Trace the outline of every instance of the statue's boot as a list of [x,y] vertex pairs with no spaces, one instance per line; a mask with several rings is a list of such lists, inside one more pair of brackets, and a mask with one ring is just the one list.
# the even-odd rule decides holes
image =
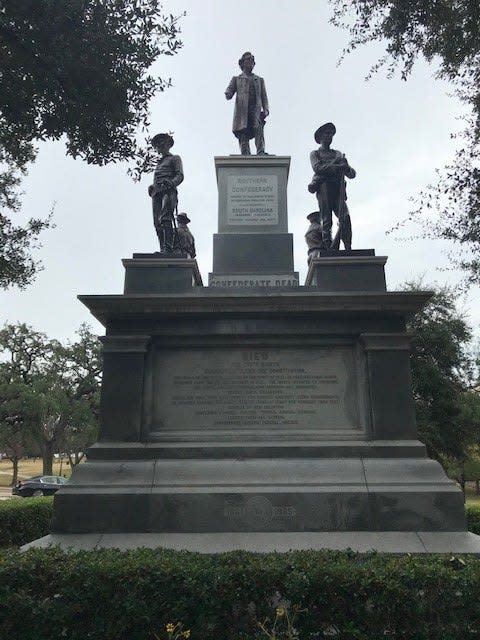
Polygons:
[[323,247],[327,250],[333,249],[332,248],[332,235],[330,230],[330,232],[326,231],[328,232],[322,232],[322,241]]
[[265,151],[265,147],[264,130],[263,126],[254,129],[255,138],[255,142],[257,153],[257,155],[268,155]]
[[352,242],[352,233],[351,220],[349,214],[346,214],[343,221],[342,230],[342,241],[344,245],[345,250],[350,251]]
[[251,155],[250,145],[249,138],[245,135],[240,135],[239,140],[240,154],[243,155]]
[[171,227],[163,227],[164,246],[162,250],[162,251],[166,253],[172,253],[173,251],[173,243],[174,237],[173,228]]

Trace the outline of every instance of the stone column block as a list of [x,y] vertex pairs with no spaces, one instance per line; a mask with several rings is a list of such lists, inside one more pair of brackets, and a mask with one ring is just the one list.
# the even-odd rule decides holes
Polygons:
[[369,396],[371,435],[374,440],[388,440],[415,439],[417,434],[414,404],[411,388],[410,354],[410,340],[406,334],[361,334],[361,341],[366,355],[367,391]]
[[122,441],[129,442],[141,440],[142,408],[145,358],[150,336],[120,335],[102,337],[104,362],[100,409],[100,441]]

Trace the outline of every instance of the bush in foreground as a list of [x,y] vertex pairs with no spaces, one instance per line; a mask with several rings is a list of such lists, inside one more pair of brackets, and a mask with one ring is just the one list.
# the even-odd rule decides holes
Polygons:
[[20,546],[45,535],[50,532],[50,522],[52,517],[53,505],[53,497],[36,497],[34,498],[28,498],[5,500],[0,502],[0,547],[15,546]]
[[66,553],[54,549],[25,552],[4,552],[0,562],[0,637],[27,640],[56,640],[62,638],[73,640],[153,640],[155,634],[166,639],[166,624],[180,622],[191,631],[191,640],[237,640],[263,637],[257,624],[269,617],[272,622],[279,607],[299,611],[295,624],[300,640],[311,640],[329,637],[337,639],[380,640],[386,637],[416,639],[464,640],[477,637],[480,626],[480,561],[472,558],[364,555],[342,552],[294,552],[282,554],[257,554],[238,552],[210,556],[193,553],[142,549],[124,553],[113,550]]

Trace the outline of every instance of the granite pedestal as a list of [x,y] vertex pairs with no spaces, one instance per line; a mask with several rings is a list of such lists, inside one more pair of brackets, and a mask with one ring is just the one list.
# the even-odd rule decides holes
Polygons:
[[298,274],[293,267],[293,236],[288,231],[287,204],[287,185],[290,162],[289,156],[262,155],[258,156],[220,156],[215,158],[218,193],[218,233],[213,235],[213,269],[209,276],[209,286],[222,288],[237,287],[288,287],[299,285]]

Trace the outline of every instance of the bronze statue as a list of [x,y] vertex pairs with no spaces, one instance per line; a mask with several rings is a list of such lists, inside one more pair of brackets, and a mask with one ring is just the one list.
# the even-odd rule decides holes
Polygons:
[[173,139],[168,133],[162,133],[154,136],[151,143],[154,148],[161,156],[155,168],[153,185],[149,185],[148,192],[152,199],[153,219],[160,246],[161,253],[172,253],[174,249],[174,212],[178,204],[177,187],[184,179],[182,162],[180,156],[171,154],[169,150],[175,144]]
[[[319,218],[322,229],[322,249],[338,250],[341,240],[346,250],[351,250],[352,233],[350,216],[346,202],[346,184],[345,177],[352,178],[356,176],[355,170],[349,165],[345,155],[339,151],[329,148],[336,131],[334,123],[326,123],[317,129],[314,135],[316,142],[320,145],[318,149],[311,152],[310,159],[314,174],[311,182],[308,186],[308,190],[312,193],[316,193],[319,209]],[[338,227],[336,235],[332,243],[332,211],[338,219]]]
[[239,140],[240,151],[241,155],[251,155],[249,139],[255,138],[257,155],[265,155],[264,125],[269,112],[268,100],[263,78],[252,73],[255,62],[254,56],[249,52],[245,52],[238,62],[242,72],[239,76],[234,76],[230,82],[225,92],[226,99],[230,100],[236,92],[236,98],[232,129],[234,134]]
[[305,235],[305,239],[308,247],[308,265],[312,259],[312,258],[320,256],[320,251],[325,248],[323,242],[322,227],[320,219],[320,213],[318,210],[307,215],[307,219],[310,221],[310,225]]
[[177,240],[178,252],[183,256],[194,259],[196,255],[194,238],[187,225],[191,221],[185,213],[179,213],[177,216]]

